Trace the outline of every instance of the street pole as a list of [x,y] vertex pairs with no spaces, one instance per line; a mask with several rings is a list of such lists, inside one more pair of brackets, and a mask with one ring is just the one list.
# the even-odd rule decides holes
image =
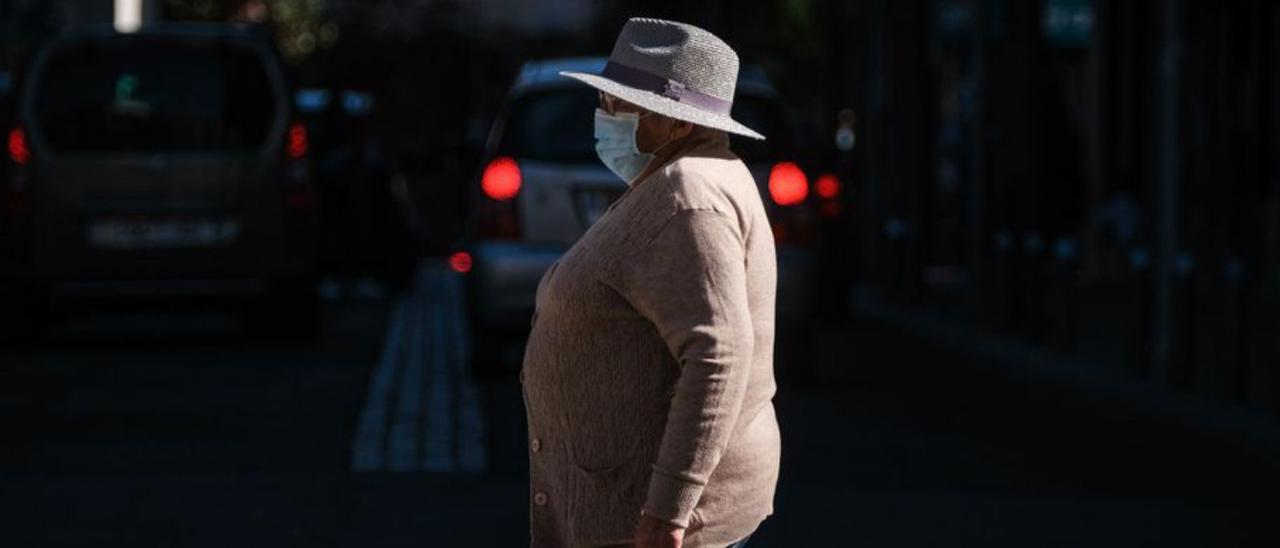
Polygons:
[[142,0],[114,0],[114,27],[117,32],[126,33],[134,32],[141,26],[142,20]]
[[890,283],[887,252],[888,244],[883,231],[887,217],[883,200],[882,180],[885,172],[884,143],[890,141],[884,120],[886,98],[885,49],[886,34],[883,28],[888,24],[887,9],[887,0],[873,0],[867,26],[870,38],[867,50],[869,70],[866,85],[867,122],[863,124],[864,130],[860,158],[864,160],[861,211],[863,264],[867,265],[865,280],[876,286],[876,290],[884,290]]
[[985,205],[986,176],[985,115],[986,88],[985,78],[986,42],[988,30],[988,8],[986,0],[974,0],[973,15],[974,20],[972,50],[972,102],[970,116],[970,163],[971,167],[969,201],[970,234],[969,251],[970,272],[977,310],[982,311],[987,303],[985,257],[986,232]]
[[1159,147],[1155,198],[1156,242],[1152,331],[1152,375],[1157,382],[1172,381],[1171,333],[1178,235],[1177,227],[1178,205],[1178,102],[1182,0],[1164,0],[1162,37],[1157,80],[1159,84]]

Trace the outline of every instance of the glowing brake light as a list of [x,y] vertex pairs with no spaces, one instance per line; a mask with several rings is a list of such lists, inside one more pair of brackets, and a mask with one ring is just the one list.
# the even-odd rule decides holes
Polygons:
[[31,154],[27,142],[25,131],[21,128],[13,128],[9,133],[7,139],[7,149],[10,159],[18,165],[26,165],[31,159]]
[[807,178],[803,171],[793,162],[781,162],[772,167],[769,179],[769,191],[774,202],[781,206],[791,206],[803,203],[807,197],[809,191]]
[[817,194],[824,199],[834,199],[839,197],[841,190],[841,184],[839,179],[835,174],[827,173],[819,177],[815,183],[815,189]]
[[455,272],[463,274],[470,272],[473,265],[473,260],[470,254],[466,252],[458,252],[451,255],[448,262],[451,269]]
[[519,166],[511,157],[498,157],[486,166],[482,174],[481,187],[486,196],[497,201],[503,201],[511,199],[517,196],[520,190],[522,182],[522,176]]
[[295,122],[289,126],[287,141],[287,152],[290,159],[299,159],[306,155],[309,145],[308,133],[305,125],[299,122]]

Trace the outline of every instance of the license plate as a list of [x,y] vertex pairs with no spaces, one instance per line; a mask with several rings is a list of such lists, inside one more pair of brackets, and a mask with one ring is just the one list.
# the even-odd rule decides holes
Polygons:
[[239,222],[227,220],[216,221],[209,220],[103,220],[92,223],[88,230],[88,239],[91,246],[106,249],[142,249],[200,247],[220,245],[232,241],[239,233]]

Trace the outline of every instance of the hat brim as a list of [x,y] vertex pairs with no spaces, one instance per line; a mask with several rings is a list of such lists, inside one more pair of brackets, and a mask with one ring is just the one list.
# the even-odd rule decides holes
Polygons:
[[579,72],[561,71],[560,75],[580,81],[592,87],[652,112],[698,125],[728,132],[759,140],[765,140],[765,136],[738,122],[727,116],[711,113],[688,104],[679,102],[655,93],[627,86],[600,75]]

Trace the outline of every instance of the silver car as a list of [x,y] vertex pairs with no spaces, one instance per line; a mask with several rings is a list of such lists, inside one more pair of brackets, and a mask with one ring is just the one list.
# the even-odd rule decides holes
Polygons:
[[108,28],[78,30],[53,39],[34,58],[20,93],[16,122],[7,129],[8,199],[0,213],[0,230],[3,274],[23,306],[21,324],[31,324],[50,299],[216,297],[216,302],[238,303],[253,330],[310,334],[316,326],[316,199],[310,182],[307,127],[291,119],[291,101],[283,73],[268,37],[251,29],[228,25],[161,25],[122,35]]
[[[501,362],[501,356],[485,355],[503,348],[503,343],[528,331],[537,284],[545,270],[585,232],[626,189],[626,184],[602,165],[594,152],[592,113],[599,100],[595,90],[558,75],[560,71],[598,72],[604,68],[605,58],[573,58],[528,63],[522,68],[488,137],[470,216],[470,244],[462,256],[468,271],[470,312],[479,365],[491,360]],[[793,133],[779,96],[760,70],[745,67],[737,87],[733,117],[768,136],[768,141],[733,140],[732,149],[745,161],[758,182],[775,230],[779,260],[778,324],[780,333],[806,330],[811,306],[810,284],[812,260],[808,244],[812,237],[813,213],[809,206],[807,178],[793,155]]]

